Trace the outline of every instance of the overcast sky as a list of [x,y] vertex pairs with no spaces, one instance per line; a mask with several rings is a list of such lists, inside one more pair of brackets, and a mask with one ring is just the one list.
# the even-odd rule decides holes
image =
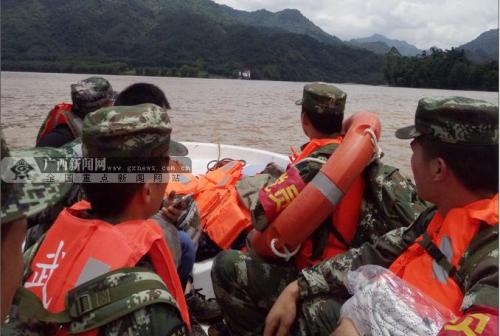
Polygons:
[[370,36],[376,32],[389,38],[403,40],[421,49],[427,49],[432,46],[436,46],[442,49],[448,49],[471,41],[484,31],[498,27],[498,0],[214,0],[218,3],[227,5],[236,9],[252,11],[264,8],[273,12],[288,8],[298,9],[311,21],[328,33],[336,36],[343,40]]

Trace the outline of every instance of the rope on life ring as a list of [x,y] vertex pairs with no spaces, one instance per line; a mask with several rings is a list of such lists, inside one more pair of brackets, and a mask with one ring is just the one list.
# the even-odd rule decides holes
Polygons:
[[377,138],[374,131],[370,128],[368,128],[364,130],[364,133],[369,134],[371,139],[370,139],[374,147],[374,151],[373,156],[369,163],[369,164],[376,160],[381,158],[383,153],[380,146],[379,146]]
[[292,257],[298,253],[301,247],[300,243],[293,251],[289,251],[286,247],[287,246],[283,246],[284,251],[286,252],[282,252],[278,251],[275,245],[278,240],[277,238],[271,240],[270,245],[271,249],[275,255],[279,257],[284,259],[285,261],[289,261]]

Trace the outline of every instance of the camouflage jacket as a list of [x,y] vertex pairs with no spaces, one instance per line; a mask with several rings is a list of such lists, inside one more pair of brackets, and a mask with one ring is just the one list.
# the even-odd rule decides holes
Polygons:
[[[359,220],[355,236],[350,246],[356,247],[367,241],[373,242],[381,235],[393,229],[411,224],[428,205],[417,197],[416,190],[412,182],[401,174],[397,168],[383,164],[380,160],[376,160],[364,170],[365,188],[361,205]],[[238,182],[236,186],[242,201],[250,211],[252,223],[257,228],[266,228],[268,223],[263,207],[259,200],[259,190],[276,180],[268,174],[261,174],[254,177],[247,177]],[[321,163],[313,161],[302,161],[295,166],[304,182],[309,183],[322,167]],[[337,148],[338,144],[329,144],[318,149],[310,157],[326,161]],[[321,240],[320,234],[329,234],[323,224],[313,235],[313,239]]]
[[[59,214],[64,208],[72,205],[85,198],[83,190],[80,184],[76,183],[66,183],[65,193],[55,205],[46,208],[36,215],[28,218],[28,227],[29,227],[26,238],[24,248],[25,251],[40,240],[49,229],[56,219]],[[81,140],[79,138],[59,148],[64,151],[68,158],[81,158]]]
[[[116,301],[98,310],[83,314],[81,318],[74,319],[67,325],[74,333],[98,323],[98,334],[112,336],[125,335],[132,336],[155,335],[163,335],[180,336],[189,334],[181,317],[174,299],[167,291],[163,290],[151,290],[129,295],[126,300]],[[19,314],[18,307],[14,304],[9,315],[8,323],[2,325],[1,334],[18,336],[55,335],[60,328],[61,324],[43,322],[32,319],[28,320]],[[150,279],[147,270],[154,270],[148,259],[144,259],[137,265],[143,267],[146,272],[131,272],[131,273],[116,271],[104,281],[95,281],[90,288],[86,288],[84,293],[98,293],[111,288],[119,289],[121,284],[124,288],[137,281],[150,281],[154,278],[160,278],[155,276]],[[163,299],[163,303],[145,304],[145,301]],[[136,310],[132,309],[135,303],[143,307]],[[147,278],[136,278],[144,274]],[[121,316],[113,320],[111,316]],[[130,311],[124,315],[124,311]],[[111,319],[111,322],[104,322]]]
[[[360,248],[351,249],[345,253],[325,261],[311,268],[302,270],[299,274],[298,281],[301,300],[325,294],[331,295],[340,300],[346,299],[350,296],[343,282],[348,271],[356,269],[360,266],[371,264],[389,267],[426,229],[428,224],[431,220],[434,212],[427,210],[413,224],[406,228],[398,228],[383,235],[374,243],[365,243]],[[461,261],[458,273],[462,276],[463,282],[459,284],[464,295],[461,309],[464,311],[474,305],[493,307],[498,309],[498,225],[483,228],[472,241]]]

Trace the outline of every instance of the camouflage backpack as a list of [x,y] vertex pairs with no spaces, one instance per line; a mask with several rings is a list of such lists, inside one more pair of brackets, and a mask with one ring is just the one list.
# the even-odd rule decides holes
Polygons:
[[[331,226],[331,218],[327,218],[322,226],[313,233],[313,259],[321,257],[324,248],[329,234],[333,235],[348,248],[357,247],[366,242],[374,242],[381,235],[396,228],[409,226],[417,219],[421,212],[430,205],[418,197],[415,186],[412,181],[400,173],[398,168],[383,163],[380,159],[375,159],[364,171],[365,188],[360,210],[359,222],[352,242],[346,242],[340,234]],[[325,146],[317,150],[311,157],[326,160],[338,145],[333,144]],[[311,172],[315,174],[313,169]]]
[[[361,206],[358,226],[353,241],[347,242],[331,224],[331,217],[326,218],[324,222],[312,235],[313,244],[312,261],[321,258],[329,236],[331,233],[347,248],[360,246],[363,242],[373,242],[381,235],[395,228],[409,226],[428,205],[425,201],[418,198],[415,187],[412,182],[401,174],[397,168],[384,164],[381,160],[377,159],[364,170],[365,189]],[[259,230],[263,230],[269,223],[262,206],[258,199],[258,191],[267,184],[272,182],[274,178],[267,174],[263,174],[248,178],[238,182],[237,187],[242,202],[251,212],[253,226]],[[307,183],[311,181],[338,146],[337,144],[329,144],[319,148],[306,159],[295,164],[303,181]]]
[[[79,333],[98,328],[144,307],[159,303],[167,304],[178,310],[177,303],[168,290],[162,279],[148,267],[133,267],[120,269],[103,274],[74,288],[66,294],[65,310],[58,313],[53,313],[45,309],[37,296],[23,286],[17,291],[14,303],[16,317],[21,321],[22,328],[30,329],[37,328],[46,331],[64,324],[70,334]],[[31,274],[30,265],[45,237],[45,234],[34,244],[24,252],[24,265],[23,284]],[[8,327],[3,332],[10,335]],[[38,324],[35,328],[32,324]]]
[[[70,334],[86,332],[103,326],[135,311],[147,306],[159,303],[166,304],[178,309],[177,304],[160,277],[149,269],[140,267],[125,268],[109,272],[82,284],[74,288],[66,294],[65,310],[57,313],[50,312],[44,308],[39,298],[26,288],[22,287],[17,291],[14,303],[17,311],[16,315],[19,320],[29,319],[25,324],[26,328],[30,330],[34,328],[31,322],[44,325],[37,328],[45,330],[57,329],[61,325],[65,326]],[[2,332],[10,330],[6,329]]]
[[361,206],[360,220],[356,236],[353,242],[356,246],[366,241],[375,241],[380,235],[399,227],[407,227],[415,221],[423,210],[424,210],[430,205],[418,197],[415,186],[411,180],[400,173],[398,168],[385,164],[380,160],[375,160],[364,170],[365,186],[364,196]]

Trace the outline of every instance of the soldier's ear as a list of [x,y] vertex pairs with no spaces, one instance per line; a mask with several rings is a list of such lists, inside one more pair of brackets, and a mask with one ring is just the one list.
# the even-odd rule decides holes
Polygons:
[[152,193],[151,187],[150,183],[142,183],[136,195],[139,199],[142,204],[148,204],[149,201],[151,197]]
[[308,118],[306,113],[303,110],[301,113],[301,121],[303,125],[309,125],[310,123],[310,122],[309,118]]
[[449,177],[450,170],[448,165],[447,165],[445,160],[439,157],[432,159],[430,164],[432,176],[432,180],[435,182],[440,182],[444,180],[448,177]]
[[147,198],[151,197],[152,193],[152,183],[148,182],[146,183],[144,183],[142,188],[143,190],[143,194],[145,198]]

